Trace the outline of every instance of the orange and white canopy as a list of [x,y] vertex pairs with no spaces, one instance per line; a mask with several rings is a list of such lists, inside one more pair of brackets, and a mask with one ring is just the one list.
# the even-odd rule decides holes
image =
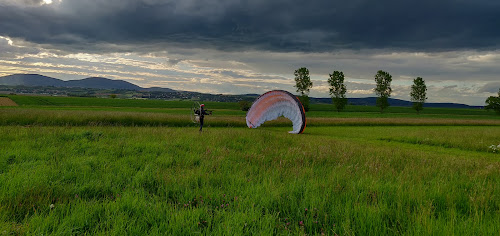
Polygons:
[[288,132],[298,134],[304,131],[306,124],[305,112],[301,103],[297,97],[287,91],[279,90],[274,90],[265,93],[255,100],[247,114],[246,119],[247,126],[250,128],[256,128],[267,121],[274,120],[282,116],[287,118],[293,122],[293,130]]

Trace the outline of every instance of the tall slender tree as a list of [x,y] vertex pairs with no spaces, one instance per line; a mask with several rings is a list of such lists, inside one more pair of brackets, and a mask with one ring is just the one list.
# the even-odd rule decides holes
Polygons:
[[413,107],[417,112],[418,115],[421,110],[423,110],[423,105],[427,99],[426,94],[427,88],[425,82],[421,77],[418,77],[412,81],[415,83],[411,86],[411,90],[410,97],[411,95],[411,100],[413,103]]
[[328,75],[330,76],[328,80],[328,82],[330,86],[330,94],[332,97],[332,101],[337,111],[339,112],[344,109],[347,104],[347,98],[345,97],[346,91],[346,87],[344,83],[344,76],[343,72],[339,71],[333,71],[333,73]]
[[310,80],[309,71],[307,68],[303,67],[298,69],[294,72],[296,84],[294,87],[296,87],[296,91],[300,93],[300,97],[299,98],[303,106],[305,111],[309,111],[309,97],[308,97],[310,89],[313,85],[312,81]]
[[378,97],[376,103],[377,106],[380,107],[382,113],[384,109],[388,107],[389,106],[388,99],[389,98],[392,91],[391,84],[392,80],[392,76],[388,73],[384,71],[380,70],[379,70],[375,76],[376,88],[374,89],[376,94]]

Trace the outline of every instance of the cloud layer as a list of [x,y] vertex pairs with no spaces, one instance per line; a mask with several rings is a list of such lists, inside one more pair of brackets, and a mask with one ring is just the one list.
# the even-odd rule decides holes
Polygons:
[[428,51],[486,49],[498,48],[500,40],[500,32],[497,28],[500,21],[500,2],[487,0],[468,1],[394,0],[377,1],[361,0],[352,1],[322,0],[305,2],[296,0],[250,0],[246,1],[220,0],[99,0],[88,1],[66,0],[43,5],[44,1],[36,0],[10,1],[3,0],[0,4],[0,35],[42,44],[63,45],[76,50],[85,50],[79,46],[92,47],[98,44],[117,44],[121,45],[150,44],[174,44],[189,45],[199,48],[212,48],[222,50],[252,50],[320,52],[342,49],[383,49],[390,48],[414,51]]

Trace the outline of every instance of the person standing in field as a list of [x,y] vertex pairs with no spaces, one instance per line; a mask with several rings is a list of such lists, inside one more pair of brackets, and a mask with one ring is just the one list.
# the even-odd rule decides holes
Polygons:
[[204,104],[202,104],[200,105],[199,114],[200,127],[199,131],[202,132],[202,130],[204,123],[204,117],[205,115],[209,115],[211,114],[204,109]]

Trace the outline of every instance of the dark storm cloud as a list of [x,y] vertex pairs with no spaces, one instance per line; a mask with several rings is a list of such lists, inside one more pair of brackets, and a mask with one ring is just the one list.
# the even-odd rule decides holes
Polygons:
[[[153,51],[164,45],[182,46],[228,50],[254,49],[258,50],[318,52],[339,49],[373,49],[390,48],[407,50],[434,51],[468,49],[498,49],[500,40],[500,13],[500,2],[487,0],[466,1],[462,0],[450,1],[424,0],[420,1],[400,0],[373,1],[365,0],[341,1],[324,0],[310,1],[288,0],[250,0],[246,1],[218,0],[205,1],[199,0],[143,0],[139,1],[125,0],[95,0],[91,1],[65,0],[56,4],[42,5],[36,0],[24,0],[14,4],[10,1],[2,0],[0,4],[0,35],[72,50],[91,50],[104,44],[125,45],[153,45],[144,49]],[[97,50],[104,50],[108,47],[101,47]]]

